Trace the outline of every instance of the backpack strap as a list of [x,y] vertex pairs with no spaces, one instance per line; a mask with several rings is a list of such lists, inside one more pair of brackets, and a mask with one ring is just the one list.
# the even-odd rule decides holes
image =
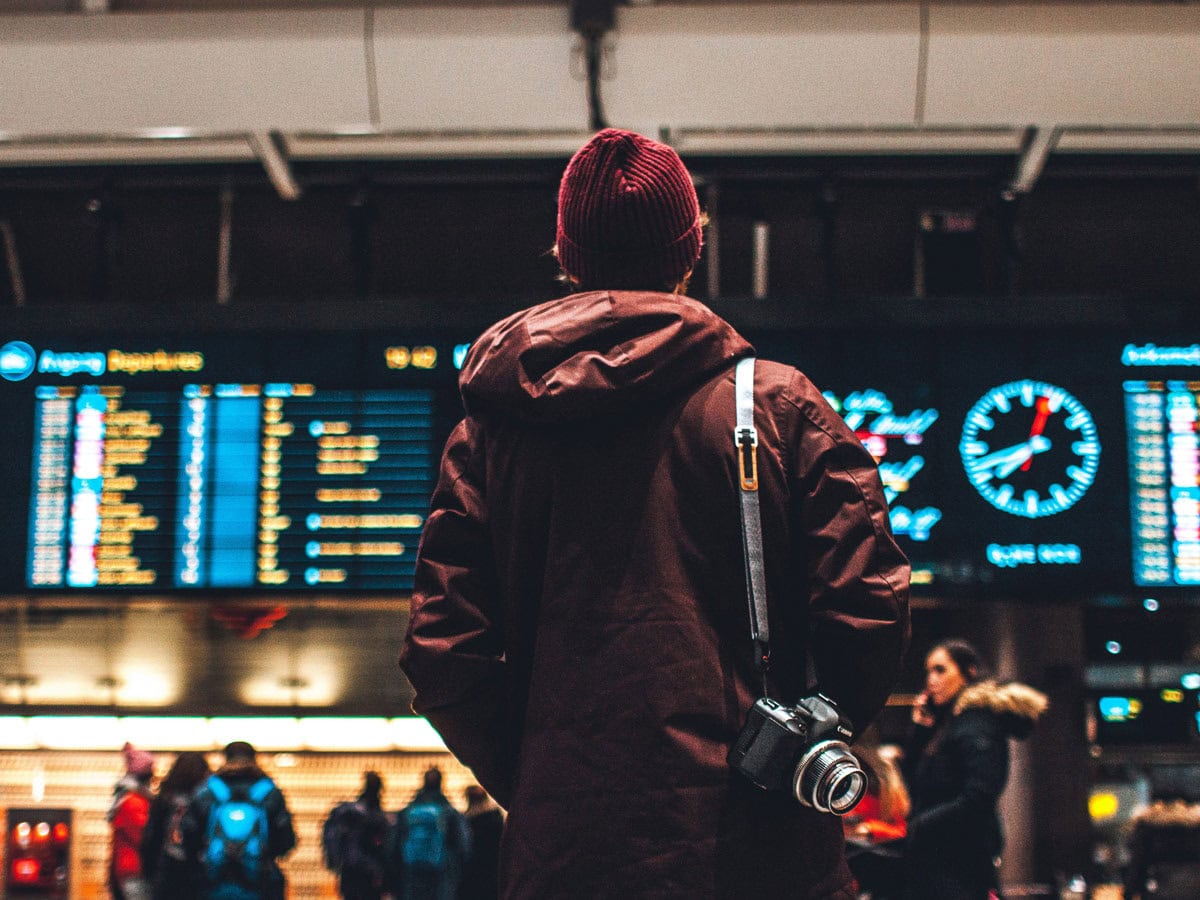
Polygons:
[[214,774],[208,778],[207,786],[210,791],[218,803],[223,803],[229,800],[232,795],[229,786],[219,776]]
[[264,776],[253,784],[250,788],[248,794],[249,798],[254,802],[258,804],[262,804],[275,786],[273,781],[268,777]]

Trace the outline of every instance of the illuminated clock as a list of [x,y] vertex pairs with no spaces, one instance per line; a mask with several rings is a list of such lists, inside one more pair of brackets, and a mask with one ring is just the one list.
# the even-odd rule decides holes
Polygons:
[[1048,383],[1026,379],[1005,384],[989,390],[968,410],[961,435],[960,454],[968,479],[981,496],[1000,511],[1033,519],[1066,511],[1084,495],[1095,479],[1101,448],[1095,423],[1089,411],[1068,391]]

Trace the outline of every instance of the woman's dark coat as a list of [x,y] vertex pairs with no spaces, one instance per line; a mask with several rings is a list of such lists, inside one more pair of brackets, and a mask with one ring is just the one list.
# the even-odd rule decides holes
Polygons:
[[161,790],[150,804],[149,817],[140,848],[143,874],[150,886],[153,900],[191,900],[199,896],[199,881],[196,867],[188,861],[179,840],[169,832],[179,827],[178,812],[181,806],[185,810],[191,796],[190,792]]
[[[449,438],[419,554],[411,620],[400,662],[416,689],[414,707],[438,728],[450,748],[509,812],[502,849],[501,888],[504,897],[851,897],[840,820],[801,806],[790,796],[764,793],[730,770],[725,758],[759,689],[749,635],[735,453],[733,364],[753,349],[724,322],[696,300],[669,294],[594,291],[543,304],[497,323],[472,346],[460,382],[468,415]],[[805,646],[811,649],[821,686],[862,728],[878,713],[893,685],[908,633],[908,566],[890,534],[886,503],[873,459],[804,375],[790,367],[759,361],[755,389],[758,460],[776,697],[792,703],[805,691]]]
[[1009,778],[1009,737],[1025,738],[1046,705],[1046,696],[1022,684],[985,681],[964,688],[949,710],[939,711],[940,723],[931,728],[916,727],[905,752],[904,769],[912,801],[906,841],[906,896],[913,900],[984,900],[997,884],[995,861],[1003,848],[1003,834],[996,806]]

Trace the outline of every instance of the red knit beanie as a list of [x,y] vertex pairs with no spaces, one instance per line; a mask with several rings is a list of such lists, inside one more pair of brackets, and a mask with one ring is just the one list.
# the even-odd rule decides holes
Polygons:
[[122,748],[127,773],[136,777],[144,777],[153,773],[154,759],[151,753],[136,748],[127,741]]
[[698,198],[691,177],[677,153],[671,147],[629,131],[608,128],[596,134],[569,162],[560,183],[556,240],[558,261],[565,272],[588,288],[635,288],[660,290],[677,284],[698,260],[703,242]]

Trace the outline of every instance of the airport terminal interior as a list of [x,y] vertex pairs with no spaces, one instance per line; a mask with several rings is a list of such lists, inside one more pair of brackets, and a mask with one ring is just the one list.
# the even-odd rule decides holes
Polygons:
[[[568,157],[605,124],[639,131],[675,146],[691,171],[710,224],[689,293],[729,320],[766,357],[805,371],[878,461],[896,537],[913,564],[913,642],[902,676],[875,728],[882,743],[903,743],[930,646],[958,635],[980,646],[1000,677],[1035,685],[1051,703],[1029,740],[1013,744],[1001,876],[1005,897],[1200,897],[1200,105],[1200,5],[1183,3],[642,0],[353,2],[346,0],[0,0],[0,651],[0,800],[4,889],[9,897],[107,898],[108,804],[126,740],[154,754],[159,778],[177,753],[251,740],[294,810],[300,844],[285,863],[291,899],[337,896],[320,856],[319,826],[334,803],[354,797],[368,768],[383,775],[385,808],[403,807],[431,764],[443,768],[448,796],[460,808],[472,777],[409,706],[413,694],[397,667],[417,547],[443,443],[462,412],[456,379],[470,343],[497,318],[564,293],[552,255],[558,182]],[[1160,816],[1168,832],[1137,891],[1129,882],[1133,841]],[[1048,450],[999,460],[979,430],[1027,441],[1032,409]]]

